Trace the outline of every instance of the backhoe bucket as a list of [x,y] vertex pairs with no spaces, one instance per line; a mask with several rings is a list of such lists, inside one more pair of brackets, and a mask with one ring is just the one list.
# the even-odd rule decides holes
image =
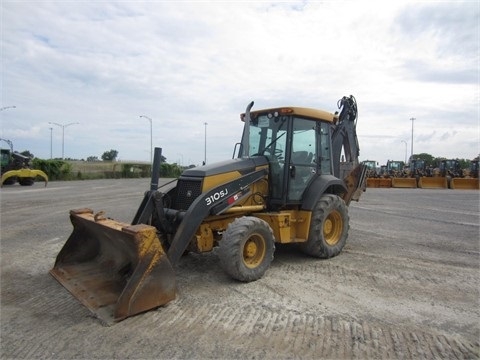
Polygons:
[[419,179],[418,186],[419,188],[432,189],[447,189],[448,187],[447,178],[445,177],[420,177]]
[[451,189],[470,189],[474,190],[479,189],[479,179],[477,178],[452,178],[450,182],[450,185]]
[[396,177],[392,178],[392,187],[395,188],[416,188],[417,186],[417,182],[415,178],[394,178]]
[[54,267],[49,272],[81,302],[100,319],[109,324],[168,303],[175,298],[176,291],[174,271],[156,234],[156,228],[148,225],[130,225],[102,217],[100,213],[94,216],[91,209],[70,210],[70,218],[74,228],[72,233],[58,255]]

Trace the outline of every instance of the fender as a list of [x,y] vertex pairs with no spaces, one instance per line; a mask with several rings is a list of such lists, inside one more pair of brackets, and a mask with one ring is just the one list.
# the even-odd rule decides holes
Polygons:
[[339,195],[348,192],[344,182],[332,175],[322,175],[314,179],[305,191],[303,197],[302,210],[312,211],[322,195],[325,193],[331,193]]

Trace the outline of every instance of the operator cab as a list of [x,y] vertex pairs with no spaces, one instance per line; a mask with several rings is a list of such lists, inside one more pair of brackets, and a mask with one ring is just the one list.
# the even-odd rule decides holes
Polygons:
[[[294,107],[282,108],[263,110],[250,113],[250,124],[245,124],[239,157],[249,157],[264,156],[268,158],[270,165],[271,188],[270,193],[270,204],[275,205],[280,205],[301,203],[303,193],[316,176],[333,174],[330,130],[335,118],[334,114],[319,110]],[[246,117],[243,113],[241,120],[245,121]]]

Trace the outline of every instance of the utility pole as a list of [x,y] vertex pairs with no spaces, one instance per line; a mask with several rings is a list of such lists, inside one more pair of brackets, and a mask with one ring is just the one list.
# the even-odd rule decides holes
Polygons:
[[413,157],[413,144],[414,128],[414,121],[417,119],[412,117],[412,118],[409,119],[412,121],[412,125],[411,140],[411,157]]
[[152,165],[153,161],[153,141],[152,126],[153,120],[149,117],[145,115],[140,115],[141,118],[146,118],[150,123],[150,158],[151,158],[150,162]]
[[207,161],[207,154],[206,156],[207,152],[207,127],[208,123],[206,122],[204,123],[205,127],[205,132],[204,149],[204,163],[202,164],[206,165]]
[[401,140],[401,142],[405,143],[405,164],[407,164],[407,142],[405,140]]
[[52,154],[53,154],[52,147],[53,139],[52,141],[53,129],[52,127],[48,128],[50,129],[50,157],[51,161],[53,159]]
[[64,138],[65,128],[72,125],[79,124],[79,122],[75,122],[66,124],[61,124],[54,122],[49,122],[49,124],[53,124],[58,126],[62,128],[62,160],[64,160]]

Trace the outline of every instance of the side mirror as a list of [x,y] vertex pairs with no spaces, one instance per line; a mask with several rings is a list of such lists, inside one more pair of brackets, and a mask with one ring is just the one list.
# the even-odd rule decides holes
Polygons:
[[296,167],[294,165],[290,165],[289,168],[290,177],[293,178],[295,178],[296,174]]

